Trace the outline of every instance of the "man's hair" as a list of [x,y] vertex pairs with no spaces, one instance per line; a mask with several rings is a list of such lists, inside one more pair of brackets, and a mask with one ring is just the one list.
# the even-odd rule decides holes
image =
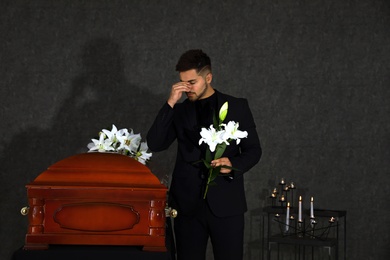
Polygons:
[[182,54],[176,66],[176,71],[181,72],[187,71],[193,69],[195,69],[198,74],[203,68],[207,66],[209,71],[211,71],[211,62],[209,56],[201,50],[199,49],[192,49],[194,50],[189,50]]

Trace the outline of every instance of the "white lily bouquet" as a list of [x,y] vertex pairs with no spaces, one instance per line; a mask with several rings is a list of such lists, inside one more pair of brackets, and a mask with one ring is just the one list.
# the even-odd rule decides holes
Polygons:
[[95,151],[102,152],[115,152],[129,156],[133,158],[141,163],[145,165],[150,158],[152,157],[152,153],[148,153],[148,147],[146,142],[141,142],[141,134],[134,134],[133,129],[129,129],[129,130],[125,128],[118,130],[116,126],[112,124],[112,130],[103,129],[99,134],[99,139],[92,139],[91,138],[92,142],[88,144],[89,152]]
[[[218,159],[222,157],[225,150],[232,140],[236,140],[237,146],[242,138],[247,138],[248,134],[246,131],[242,131],[238,130],[239,124],[238,122],[230,121],[226,124],[223,123],[227,115],[228,111],[228,102],[225,102],[220,109],[219,114],[219,120],[214,117],[214,124],[210,125],[210,128],[202,128],[200,133],[201,137],[199,141],[199,146],[203,142],[207,144],[209,148],[206,151],[205,159],[202,160],[209,171],[206,187],[203,198],[205,199],[208,191],[209,185],[214,184],[214,181],[220,173],[221,168],[228,168],[234,170],[238,170],[229,166],[225,166],[211,167],[211,161]],[[212,160],[212,153],[214,153],[214,157]]]

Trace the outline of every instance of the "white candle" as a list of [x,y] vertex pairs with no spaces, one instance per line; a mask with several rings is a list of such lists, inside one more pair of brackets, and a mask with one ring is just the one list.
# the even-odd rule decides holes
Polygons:
[[290,204],[288,201],[287,205],[286,220],[286,227],[285,231],[288,232],[289,228],[289,224],[290,212]]
[[304,221],[302,219],[302,196],[299,196],[299,204],[298,217],[298,221],[300,222]]
[[314,199],[315,198],[311,197],[310,208],[310,218],[314,219],[315,218],[314,215]]

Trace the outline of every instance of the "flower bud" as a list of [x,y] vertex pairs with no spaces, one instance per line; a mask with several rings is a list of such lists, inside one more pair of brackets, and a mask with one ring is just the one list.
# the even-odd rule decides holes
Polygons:
[[228,111],[228,102],[225,102],[220,109],[219,114],[220,123],[221,121],[222,123],[225,119],[227,115]]

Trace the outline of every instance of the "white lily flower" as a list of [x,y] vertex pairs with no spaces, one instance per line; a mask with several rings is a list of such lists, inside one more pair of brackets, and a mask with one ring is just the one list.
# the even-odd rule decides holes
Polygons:
[[136,153],[135,158],[136,160],[145,165],[148,160],[152,157],[152,153],[148,153],[148,147],[146,142],[142,142],[139,147],[139,149]]
[[224,136],[224,138],[229,140],[230,139],[236,140],[236,144],[238,144],[240,143],[240,139],[245,138],[247,138],[248,135],[247,131],[244,131],[238,130],[239,125],[238,121],[237,123],[233,121],[229,121],[228,124],[224,124],[225,131]]
[[111,131],[104,129],[99,133],[99,140],[95,139],[90,139],[93,141],[87,145],[89,152],[94,151],[104,152],[113,151],[122,154],[126,155],[133,158],[143,164],[145,164],[151,157],[153,153],[148,153],[148,147],[146,143],[141,143],[141,134],[134,134],[133,129],[129,130],[125,128],[118,130],[116,126],[113,123]]
[[199,145],[203,142],[204,142],[208,145],[211,152],[214,152],[216,148],[217,145],[222,143],[225,142],[228,144],[227,139],[223,139],[224,131],[218,131],[212,126],[214,125],[210,125],[210,129],[202,128],[200,134],[202,138],[199,141]]
[[[124,136],[129,134],[129,130],[125,128],[121,129],[116,132],[116,136],[118,137],[119,136]],[[133,134],[133,129],[130,129],[130,133]]]
[[112,128],[112,130],[110,131],[106,129],[103,129],[102,132],[106,135],[108,140],[109,140],[115,145],[118,141],[116,137],[116,136],[118,132],[117,128],[113,123]]
[[133,153],[137,152],[137,150],[140,144],[141,140],[141,135],[139,134],[134,134],[132,130],[131,131],[130,133],[126,131],[127,132],[123,135],[121,135],[117,136],[117,137],[119,144],[118,150],[122,150],[123,149]]
[[112,146],[112,142],[108,139],[105,139],[105,137],[104,133],[100,133],[100,135],[99,140],[95,139],[91,139],[92,141],[93,142],[88,144],[88,149],[89,147],[90,151],[94,151],[98,150],[100,152],[110,151],[114,151],[115,150]]

